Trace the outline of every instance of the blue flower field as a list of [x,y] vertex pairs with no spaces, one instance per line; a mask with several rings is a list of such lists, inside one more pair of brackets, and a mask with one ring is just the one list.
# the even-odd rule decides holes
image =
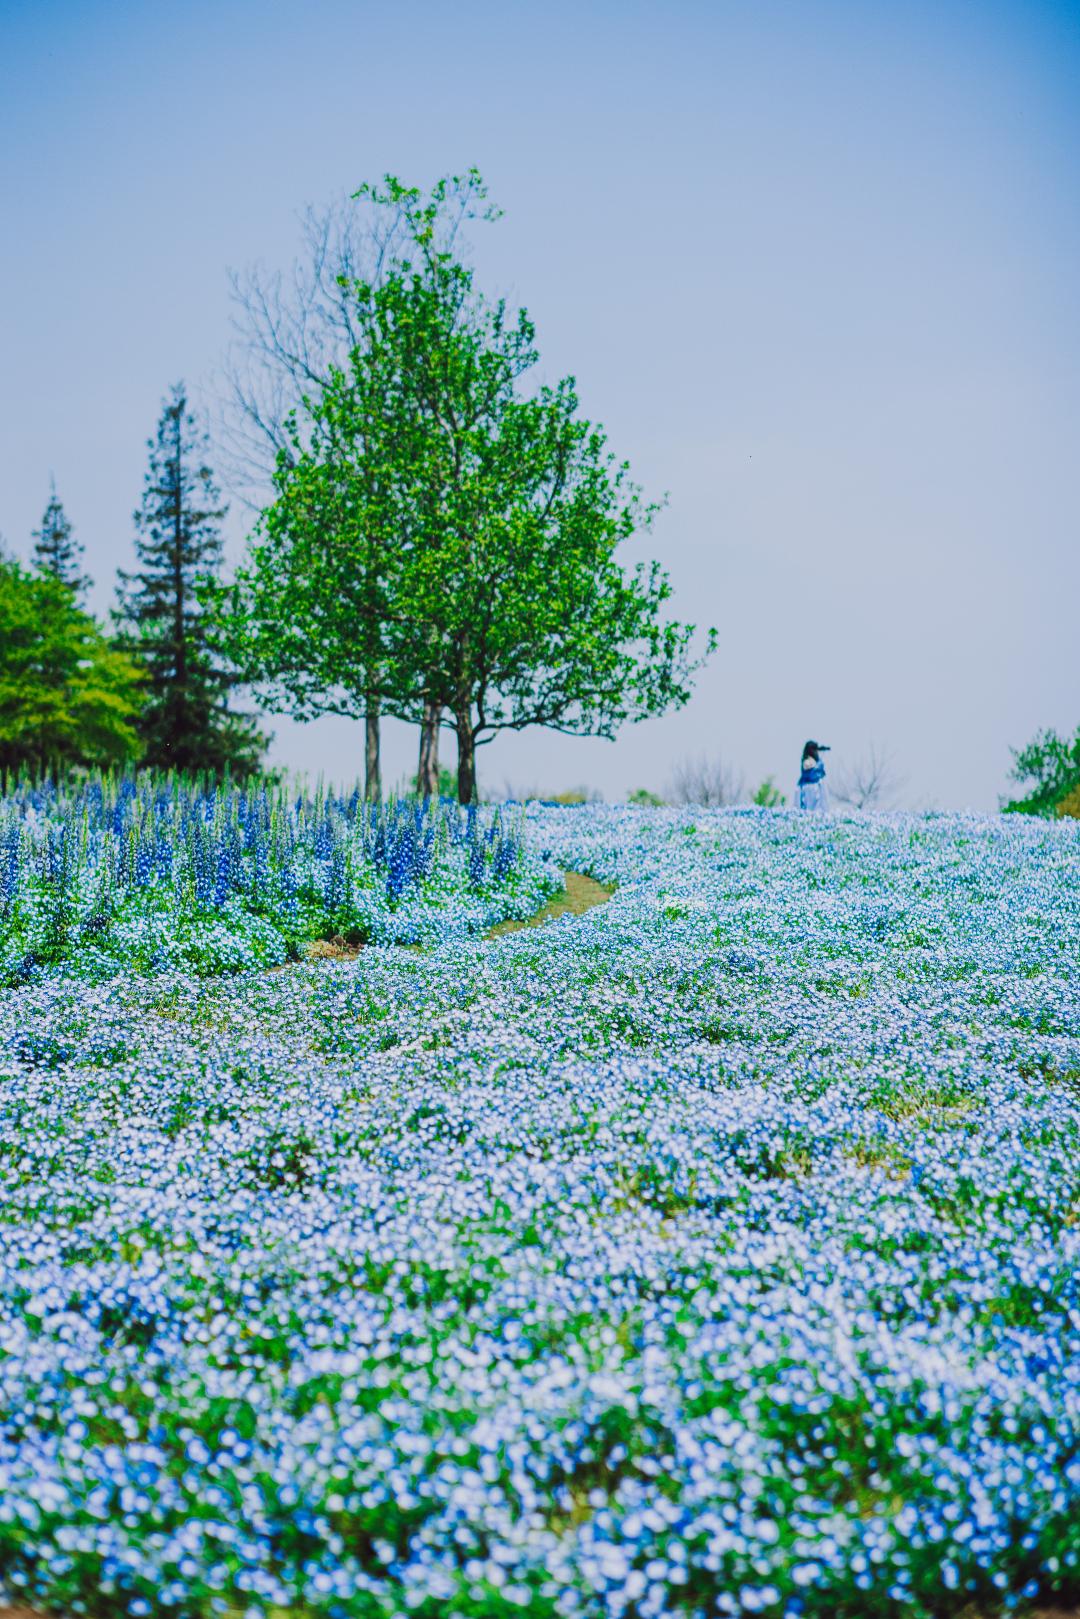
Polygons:
[[85,980],[111,979],[119,971],[154,972],[183,968],[199,976],[284,965],[322,938],[344,943],[417,943],[481,930],[491,922],[528,916],[563,880],[549,857],[539,862],[526,848],[513,810],[463,811],[448,803],[391,802],[377,807],[325,792],[293,797],[281,787],[220,788],[148,773],[138,779],[90,777],[76,790],[25,785],[0,800],[0,985],[32,984],[58,972]]
[[[801,816],[785,810],[556,809],[368,811],[356,800],[96,783],[72,795],[17,793],[0,810],[0,1585],[7,1600],[56,1614],[595,1619],[765,1615],[765,1619],[978,1619],[1080,1601],[1080,822],[965,816]],[[547,925],[486,937],[494,923],[537,911],[568,869],[617,886],[609,903]],[[352,960],[305,960],[309,941],[337,936],[363,946]]]

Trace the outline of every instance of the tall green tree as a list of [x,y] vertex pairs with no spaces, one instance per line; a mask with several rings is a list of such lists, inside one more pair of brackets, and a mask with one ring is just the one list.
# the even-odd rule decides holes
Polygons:
[[365,777],[367,797],[377,799],[381,792],[378,720],[384,712],[409,720],[420,715],[420,693],[410,649],[416,630],[407,619],[401,573],[409,544],[394,469],[409,453],[394,437],[400,425],[391,407],[395,379],[384,370],[385,352],[370,340],[353,354],[348,375],[332,369],[318,398],[308,402],[305,420],[290,419],[288,447],[280,453],[274,479],[277,496],[258,522],[232,589],[207,593],[215,603],[222,649],[246,680],[259,686],[263,706],[305,720],[328,713],[365,721]]
[[[412,519],[415,538],[403,580],[405,615],[414,628],[414,649],[426,710],[449,716],[458,744],[458,792],[463,802],[476,796],[476,750],[500,732],[540,725],[570,734],[613,737],[620,726],[685,703],[699,660],[692,655],[693,627],[663,618],[671,585],[657,562],[625,569],[616,553],[623,543],[650,529],[658,507],[644,503],[626,467],[609,452],[603,431],[582,416],[573,378],[525,395],[520,383],[538,358],[529,316],[483,299],[467,265],[432,244],[437,199],[416,203],[414,219],[419,262],[409,275],[388,280],[377,296],[401,366],[400,405],[412,418],[409,461],[400,470],[402,506]],[[400,202],[400,187],[389,181],[388,199]]]
[[[226,407],[222,424],[222,443],[232,484],[257,510],[265,507],[275,491],[281,463],[290,464],[297,455],[297,441],[319,431],[314,411],[331,376],[348,370],[355,350],[367,350],[371,337],[371,292],[389,275],[396,274],[416,246],[406,206],[386,205],[364,189],[322,210],[307,209],[303,221],[303,250],[286,278],[258,267],[232,276],[235,338],[226,363]],[[447,183],[435,227],[439,244],[451,249],[465,221],[477,217],[478,192],[471,177]],[[383,679],[372,679],[362,713],[365,729],[365,771],[369,795],[377,797],[381,788],[380,725]],[[421,776],[434,782],[438,779],[438,727],[432,712],[422,716]],[[374,666],[378,626],[365,628],[366,657]],[[480,200],[480,217],[494,218],[496,213]]]
[[250,718],[229,709],[228,698],[238,679],[216,654],[197,589],[199,581],[219,574],[222,561],[221,523],[226,514],[207,459],[207,441],[189,408],[183,384],[177,384],[163,408],[155,439],[149,441],[150,459],[141,505],[135,514],[137,571],[120,573],[118,618],[122,645],[145,671],[145,703],[138,723],[147,766],[243,776],[257,771],[266,741]]
[[81,599],[92,582],[81,570],[84,547],[75,540],[72,527],[56,491],[55,481],[50,480],[50,496],[43,515],[40,528],[32,532],[34,564],[72,590],[77,599]]
[[503,730],[543,724],[573,734],[613,736],[620,725],[686,701],[697,662],[691,651],[693,628],[662,617],[671,588],[658,563],[626,570],[615,555],[620,544],[649,527],[654,514],[607,448],[603,432],[582,417],[573,380],[526,393],[521,381],[538,359],[529,316],[483,298],[445,220],[484,213],[485,191],[477,173],[439,183],[427,198],[393,180],[361,192],[395,215],[401,251],[378,283],[354,286],[361,340],[308,403],[311,430],[277,460],[276,498],[258,526],[230,602],[230,632],[276,700],[298,713],[357,712],[374,691],[385,711],[421,720],[428,737],[446,722],[458,737],[458,795],[467,802],[476,796],[476,748]]
[[50,768],[77,765],[106,767],[131,763],[141,750],[136,724],[141,702],[141,674],[133,661],[108,642],[95,621],[78,607],[71,588],[48,572],[26,569],[13,559],[0,555],[0,769],[27,769],[39,774]]

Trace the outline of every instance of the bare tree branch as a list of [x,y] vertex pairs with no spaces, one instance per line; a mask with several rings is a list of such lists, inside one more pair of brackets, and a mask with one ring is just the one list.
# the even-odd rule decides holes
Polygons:
[[869,749],[855,760],[853,764],[840,774],[833,785],[833,795],[836,800],[857,809],[884,809],[893,807],[897,796],[904,786],[905,779],[897,773],[889,750],[871,742]]
[[697,757],[686,757],[677,762],[673,769],[671,786],[668,795],[672,802],[705,806],[719,806],[730,805],[746,800],[745,783],[742,774],[718,756],[712,758],[703,754]]
[[[292,446],[287,424],[290,412],[296,411],[303,425],[305,399],[317,400],[332,368],[344,368],[362,336],[357,316],[356,285],[380,286],[391,266],[409,257],[406,204],[373,206],[369,197],[342,195],[322,210],[308,206],[301,216],[301,251],[287,276],[257,264],[229,275],[234,312],[231,321],[233,336],[216,386],[215,431],[221,449],[223,477],[233,495],[251,510],[262,509],[270,495],[271,478],[279,453],[290,454]],[[451,211],[438,240],[428,244],[427,251],[438,251],[454,243],[462,221],[471,216],[470,191],[462,184],[457,212]]]

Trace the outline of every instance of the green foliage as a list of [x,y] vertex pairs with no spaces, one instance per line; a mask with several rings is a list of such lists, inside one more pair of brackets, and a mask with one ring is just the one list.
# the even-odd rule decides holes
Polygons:
[[302,419],[294,413],[289,453],[279,456],[275,500],[260,522],[231,595],[217,598],[223,644],[274,706],[306,718],[325,711],[359,716],[378,709],[415,722],[426,708],[451,715],[459,747],[458,792],[464,802],[476,797],[475,749],[501,731],[539,724],[574,734],[613,736],[620,725],[686,702],[697,663],[690,654],[693,628],[661,618],[671,585],[656,563],[627,571],[615,560],[618,545],[649,526],[654,513],[608,450],[603,432],[581,417],[572,378],[523,396],[520,381],[538,360],[530,318],[484,297],[452,245],[449,217],[492,217],[478,174],[437,184],[428,199],[394,179],[360,193],[396,224],[399,253],[377,286],[356,282],[355,329],[360,336],[345,368],[330,372]]
[[108,643],[95,621],[78,607],[71,587],[49,573],[28,570],[12,559],[0,555],[0,769],[40,773],[50,766],[108,766],[132,761],[140,752],[135,723],[140,701],[140,673],[130,659]]
[[1080,789],[1080,726],[1072,739],[1061,737],[1049,729],[1042,731],[1022,750],[1013,750],[1014,765],[1010,773],[1010,779],[1029,787],[1023,796],[1006,802],[1002,807],[1005,812],[1018,812],[1052,816],[1060,805]]
[[81,573],[81,558],[84,548],[73,536],[72,526],[66,515],[53,483],[50,490],[50,497],[43,515],[40,529],[33,531],[33,560],[36,567],[52,576],[72,590],[77,598],[81,597],[92,581]]
[[629,793],[627,803],[642,807],[662,807],[665,801],[661,796],[643,788],[638,788]]
[[756,805],[764,807],[779,807],[787,803],[786,795],[777,788],[771,775],[766,777],[752,795],[752,802]]
[[245,778],[256,772],[267,741],[248,717],[228,710],[228,692],[238,681],[216,655],[196,587],[201,578],[218,573],[223,555],[219,526],[226,513],[205,457],[206,437],[198,431],[181,383],[163,408],[155,440],[149,441],[150,459],[141,505],[135,516],[138,572],[120,574],[121,643],[145,672],[145,702],[138,724],[148,766]]
[[[437,791],[433,796],[440,798],[454,798],[456,791],[456,781],[454,773],[448,767],[440,766],[438,774],[438,786]],[[412,797],[426,796],[421,793],[419,773],[408,777],[407,796]]]

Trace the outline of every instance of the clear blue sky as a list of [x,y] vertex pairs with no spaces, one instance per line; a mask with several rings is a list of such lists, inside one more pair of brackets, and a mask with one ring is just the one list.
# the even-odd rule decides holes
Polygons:
[[[615,798],[637,784],[661,788],[681,754],[720,750],[755,780],[772,771],[788,787],[806,734],[832,742],[840,764],[875,740],[892,748],[910,803],[992,808],[1005,784],[1010,749],[1041,726],[1080,724],[1080,3],[752,2],[359,3],[189,0],[183,5],[0,1],[0,534],[25,554],[54,476],[106,608],[116,567],[130,561],[131,521],[162,396],[177,377],[208,393],[229,337],[228,267],[289,265],[299,246],[297,212],[389,170],[419,184],[475,163],[506,216],[475,239],[482,281],[526,304],[537,322],[546,374],[575,373],[585,404],[650,493],[671,492],[651,545],[672,573],[679,614],[720,628],[721,647],[687,710],[626,731],[616,744],[529,733],[483,750],[481,782],[556,790],[585,781]],[[359,727],[275,721],[277,758],[342,777],[361,761]],[[391,779],[413,766],[414,735],[394,726],[385,742]],[[245,530],[238,509],[229,523],[233,549]]]

